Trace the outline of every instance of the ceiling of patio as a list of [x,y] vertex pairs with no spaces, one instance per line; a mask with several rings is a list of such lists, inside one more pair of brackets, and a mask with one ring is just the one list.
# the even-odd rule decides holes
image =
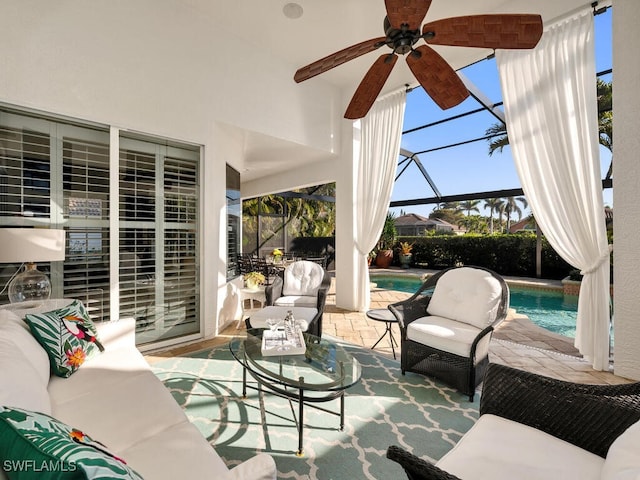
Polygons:
[[[246,41],[255,44],[257,48],[275,52],[287,63],[293,65],[291,76],[297,68],[354,44],[384,35],[382,23],[385,15],[384,0],[215,0],[182,0],[185,4],[211,17],[221,28],[246,31]],[[447,17],[486,13],[539,13],[546,23],[576,9],[591,4],[590,0],[433,0],[425,20],[431,21]],[[303,147],[279,139],[248,133],[246,139],[247,171],[243,173],[243,181],[278,171],[282,166],[282,152],[296,156],[298,163],[317,161],[319,152],[309,152]],[[345,89],[349,99],[364,75],[379,53],[371,52],[307,81],[326,81]],[[471,48],[435,46],[436,50],[457,70],[491,54],[492,50]],[[404,61],[398,61],[381,94],[396,90],[406,84],[413,86],[418,84]],[[304,12],[299,19],[288,19],[283,12],[284,5],[293,1],[300,5]]]

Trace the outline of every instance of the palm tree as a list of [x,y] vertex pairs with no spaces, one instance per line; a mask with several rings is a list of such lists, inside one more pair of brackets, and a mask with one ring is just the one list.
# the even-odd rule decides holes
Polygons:
[[459,203],[459,209],[462,211],[466,212],[467,216],[471,215],[472,210],[478,213],[479,213],[479,209],[478,206],[480,202],[480,200],[468,200]]
[[493,214],[494,212],[500,214],[500,210],[503,204],[503,200],[499,198],[492,198],[484,200],[483,209],[490,209],[490,222],[489,226],[490,234],[494,234],[494,221]]
[[518,215],[518,221],[522,219],[522,210],[518,204],[519,201],[522,204],[523,208],[527,208],[528,204],[526,198],[521,196],[522,197],[505,197],[503,206],[501,210],[505,213],[507,225],[506,226],[507,233],[510,227],[512,214],[515,213]]
[[[612,82],[607,82],[597,79],[597,93],[599,130],[600,136],[599,143],[612,151],[613,138],[612,137]],[[501,122],[493,125],[487,129],[485,133],[489,142],[489,157],[496,151],[502,152],[504,147],[510,144],[505,124]],[[608,171],[607,178],[611,175]]]

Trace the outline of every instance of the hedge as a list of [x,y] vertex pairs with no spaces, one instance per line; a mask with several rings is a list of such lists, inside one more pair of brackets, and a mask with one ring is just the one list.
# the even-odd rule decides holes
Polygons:
[[[442,269],[461,264],[483,266],[503,275],[530,277],[536,277],[536,235],[528,233],[516,234],[444,236],[398,237],[398,243],[405,242],[413,243],[412,258],[412,265],[425,268]],[[543,236],[542,241],[542,277],[549,279],[561,279],[567,276],[573,268],[558,255]],[[394,264],[399,264],[399,245],[395,246]]]

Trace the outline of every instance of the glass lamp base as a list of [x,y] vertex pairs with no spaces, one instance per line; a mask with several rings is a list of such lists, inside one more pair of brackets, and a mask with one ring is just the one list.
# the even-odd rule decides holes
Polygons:
[[42,300],[49,299],[51,292],[51,284],[47,276],[38,270],[36,264],[28,264],[25,271],[15,276],[9,285],[8,290],[8,295],[10,303],[18,303],[27,301]]

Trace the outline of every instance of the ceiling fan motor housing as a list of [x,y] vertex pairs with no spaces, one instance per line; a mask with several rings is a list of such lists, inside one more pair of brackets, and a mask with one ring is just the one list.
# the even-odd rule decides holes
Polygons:
[[388,17],[385,17],[384,22],[384,30],[387,38],[386,45],[394,51],[392,52],[403,55],[409,52],[413,49],[413,45],[422,37],[422,35],[419,29],[415,30],[407,30],[406,25],[403,25],[401,29],[397,29],[392,27]]

